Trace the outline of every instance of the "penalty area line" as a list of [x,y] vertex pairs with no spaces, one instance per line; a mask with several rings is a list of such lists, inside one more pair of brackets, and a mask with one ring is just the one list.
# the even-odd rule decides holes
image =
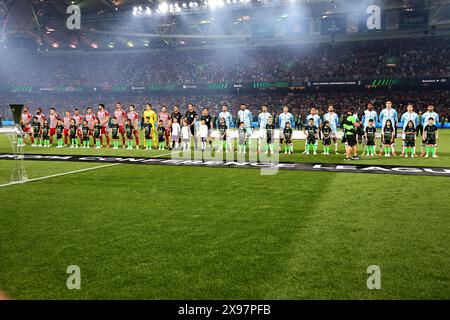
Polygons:
[[119,165],[122,163],[116,163],[112,164],[109,164],[93,167],[82,169],[55,174],[46,176],[29,179],[23,182],[13,182],[5,184],[0,184],[0,188],[2,187],[6,187],[12,185],[18,185],[26,183],[31,182],[57,177],[71,174],[89,171],[97,169]]

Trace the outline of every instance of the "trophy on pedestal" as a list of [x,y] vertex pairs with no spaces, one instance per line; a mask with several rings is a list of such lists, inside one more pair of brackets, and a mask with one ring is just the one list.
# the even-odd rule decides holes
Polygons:
[[21,122],[21,116],[24,105],[18,104],[11,104],[10,107],[13,115],[14,123],[14,129],[7,135],[10,141],[14,156],[14,170],[11,176],[10,181],[12,183],[22,183],[28,180],[25,168],[24,161],[24,139],[25,135],[22,129]]

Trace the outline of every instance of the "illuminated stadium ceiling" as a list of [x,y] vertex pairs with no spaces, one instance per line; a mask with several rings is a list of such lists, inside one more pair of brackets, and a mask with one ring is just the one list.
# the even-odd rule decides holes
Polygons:
[[[176,48],[196,48],[230,46],[256,46],[320,42],[332,41],[361,40],[367,38],[400,37],[429,34],[445,35],[450,33],[450,1],[428,0],[299,0],[209,0],[187,1],[150,0],[0,0],[0,21],[1,27],[0,42],[3,47],[37,48],[42,51],[70,50],[121,51]],[[376,4],[383,10],[383,32],[366,32],[358,27],[362,22],[353,21],[355,17],[364,21],[367,7],[372,4]],[[427,24],[418,28],[400,30],[398,19],[400,11],[426,12]],[[325,18],[346,15],[347,22],[346,33],[330,37],[321,33],[321,23]],[[67,9],[71,4],[78,5],[81,11],[81,30],[69,30],[66,25]]]

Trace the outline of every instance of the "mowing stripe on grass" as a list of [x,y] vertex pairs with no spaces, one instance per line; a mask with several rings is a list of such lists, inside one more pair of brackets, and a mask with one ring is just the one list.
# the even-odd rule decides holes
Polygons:
[[23,182],[13,182],[5,184],[1,184],[0,187],[6,187],[12,185],[22,184],[24,183],[42,180],[71,174],[83,172],[102,168],[114,166],[121,164],[119,163],[113,163],[115,164],[110,164],[104,165],[88,168],[72,171],[66,172],[35,178],[29,179]]

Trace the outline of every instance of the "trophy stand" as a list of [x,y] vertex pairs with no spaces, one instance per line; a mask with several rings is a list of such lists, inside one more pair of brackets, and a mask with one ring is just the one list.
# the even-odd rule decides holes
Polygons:
[[25,134],[22,129],[20,123],[21,115],[24,105],[17,105],[15,104],[10,106],[14,119],[14,127],[6,132],[11,145],[14,157],[14,166],[13,171],[10,178],[10,183],[25,183],[28,179],[24,162],[24,142]]

